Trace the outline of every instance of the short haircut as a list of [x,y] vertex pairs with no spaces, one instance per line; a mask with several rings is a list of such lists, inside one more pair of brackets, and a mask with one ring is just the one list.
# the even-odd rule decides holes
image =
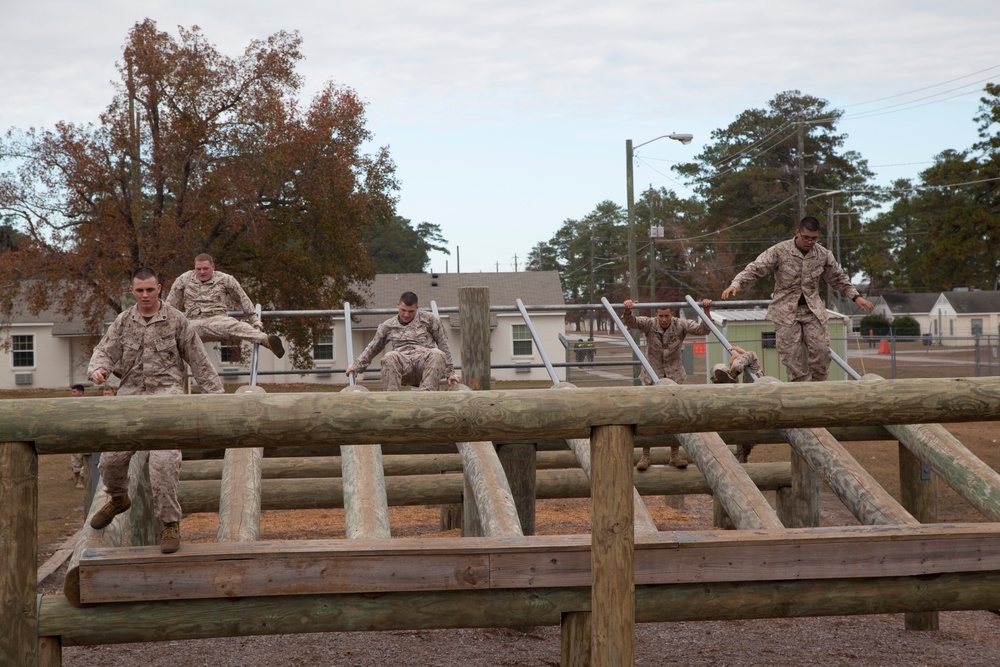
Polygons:
[[132,275],[131,279],[134,283],[135,280],[146,280],[150,278],[155,278],[158,285],[160,281],[158,275],[152,268],[147,267],[143,267],[136,270]]
[[807,216],[802,218],[799,224],[799,230],[818,231],[820,228],[820,223],[818,219],[812,216]]
[[74,384],[71,386],[71,390],[75,390],[83,392],[85,391],[85,387],[81,384]]
[[214,264],[214,260],[213,260],[212,256],[206,253],[201,253],[195,257],[195,262],[208,262]]
[[400,297],[398,301],[408,306],[414,306],[418,304],[418,298],[416,294],[411,291],[406,291]]

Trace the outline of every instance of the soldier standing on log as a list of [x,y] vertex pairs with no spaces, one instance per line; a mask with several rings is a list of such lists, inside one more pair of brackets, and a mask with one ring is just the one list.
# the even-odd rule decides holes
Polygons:
[[249,324],[229,316],[227,306],[230,300],[238,302],[245,316],[255,315],[255,307],[238,281],[231,275],[215,270],[213,258],[204,252],[195,258],[195,268],[184,273],[175,280],[166,299],[166,303],[183,312],[193,323],[200,339],[204,342],[237,339],[259,344],[270,350],[279,358],[284,357],[285,351],[280,336],[264,334],[262,322],[258,321]]
[[[674,316],[671,308],[657,308],[655,317],[637,317],[632,314],[633,301],[629,299],[624,301],[625,309],[622,316],[622,322],[628,329],[638,329],[646,335],[646,357],[656,374],[658,379],[667,378],[679,384],[684,384],[686,376],[681,357],[681,350],[686,335],[707,335],[711,331],[705,322],[697,322]],[[678,468],[685,468],[689,463],[679,456],[679,446],[672,446],[669,464]],[[636,468],[641,471],[647,469],[650,464],[650,447],[644,447]],[[640,379],[644,385],[653,385],[656,381],[643,369],[640,375]],[[707,317],[710,312],[711,300],[705,298],[701,303]]]
[[774,324],[777,350],[791,382],[826,381],[832,359],[826,310],[819,295],[819,282],[821,277],[833,288],[869,313],[875,305],[863,298],[837,263],[831,252],[818,244],[820,222],[815,217],[807,216],[802,219],[793,239],[780,242],[766,250],[733,279],[732,284],[723,291],[721,298],[726,300],[764,276],[774,274],[775,284],[767,316]]
[[[203,392],[219,394],[224,393],[223,385],[193,327],[184,314],[159,299],[162,287],[154,270],[142,267],[133,274],[130,288],[137,304],[119,315],[96,347],[88,368],[88,375],[95,385],[104,384],[114,368],[122,371],[119,396],[184,394],[187,363]],[[182,513],[178,498],[181,450],[154,450],[149,453],[149,472],[153,495],[154,514],[163,524],[160,545],[163,554],[179,550],[180,540],[179,523]],[[135,451],[103,452],[99,465],[108,500],[91,519],[93,529],[103,529],[119,514],[129,509],[128,482],[129,463]]]
[[374,338],[360,355],[346,370],[346,374],[363,373],[375,355],[384,349],[387,343],[391,343],[393,349],[384,355],[381,362],[381,373],[384,391],[399,391],[402,385],[415,386],[419,390],[432,391],[437,390],[441,379],[447,377],[449,383],[459,382],[460,378],[455,374],[446,331],[439,318],[432,313],[419,310],[418,298],[415,293],[408,291],[401,295],[397,304],[398,314],[379,325]]

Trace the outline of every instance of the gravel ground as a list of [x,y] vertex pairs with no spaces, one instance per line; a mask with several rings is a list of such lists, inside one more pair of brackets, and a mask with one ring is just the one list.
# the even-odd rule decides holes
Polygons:
[[[903,615],[892,615],[739,621],[642,624],[636,630],[636,665],[740,666],[877,666],[882,667],[943,666],[994,667],[1000,663],[1000,616],[988,611],[941,613],[939,632],[908,632],[903,629]],[[67,667],[166,667],[189,666],[236,667],[318,666],[383,667],[394,664],[438,667],[557,666],[560,661],[559,628],[545,627],[523,631],[508,629],[305,634],[63,648],[63,664]],[[315,512],[266,513],[262,518],[262,539],[310,536],[308,526],[325,525],[325,537],[337,537],[339,512],[325,512],[319,522]],[[706,529],[711,523],[711,499],[704,496],[688,496],[680,509],[656,500],[648,503],[660,529]],[[589,501],[540,501],[538,513],[539,533],[578,532],[589,523]],[[393,508],[393,535],[456,535],[455,531],[437,533],[438,508]],[[182,526],[184,541],[212,540],[215,532],[215,515],[195,515],[185,518]],[[823,500],[823,525],[856,523],[832,495]],[[45,581],[46,592],[61,590],[61,572]]]

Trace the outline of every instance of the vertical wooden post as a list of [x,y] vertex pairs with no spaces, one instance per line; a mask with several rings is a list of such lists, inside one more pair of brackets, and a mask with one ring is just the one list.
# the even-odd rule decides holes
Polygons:
[[473,390],[490,390],[490,370],[491,360],[490,337],[489,289],[485,287],[464,287],[458,289],[459,307],[462,340],[461,351],[462,382]]
[[816,472],[812,470],[804,458],[792,449],[791,453],[791,469],[792,479],[791,487],[779,489],[777,493],[777,511],[779,518],[785,527],[790,528],[815,527],[819,525],[819,478]]
[[634,664],[635,599],[634,582],[634,521],[632,497],[633,481],[632,457],[634,444],[633,428],[629,425],[593,426],[591,434],[592,494],[592,594],[591,609],[600,611],[592,616],[592,664],[596,667],[626,667]]
[[0,536],[0,608],[0,665],[35,665],[37,661],[36,633],[38,620],[36,607],[38,542],[37,537],[38,477],[38,460],[33,444],[28,442],[0,442]]
[[497,454],[508,481],[521,526],[524,535],[535,535],[536,508],[535,504],[537,460],[536,451],[536,445],[532,443],[497,444]]
[[480,537],[484,535],[484,531],[475,498],[475,494],[468,475],[464,475],[463,492],[460,517],[461,521],[461,535],[464,537]]
[[591,611],[578,611],[576,612],[564,612],[561,616],[561,654],[560,667],[591,667]]
[[[915,518],[922,523],[933,523],[937,521],[938,506],[937,489],[937,477],[923,462],[906,447],[901,442],[898,447],[901,496],[901,504]],[[906,630],[926,631],[939,629],[939,612],[909,612],[904,615],[904,626]]]

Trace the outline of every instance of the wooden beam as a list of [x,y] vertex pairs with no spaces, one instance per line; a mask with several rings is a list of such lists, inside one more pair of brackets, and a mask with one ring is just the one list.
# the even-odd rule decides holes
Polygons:
[[[65,645],[86,645],[241,636],[325,632],[375,631],[559,625],[563,611],[590,610],[589,587],[554,589],[512,589],[302,596],[106,604],[84,609],[74,607],[61,595],[42,595],[39,617],[40,637],[60,637]],[[636,587],[636,622],[667,622],[896,613],[937,610],[950,611],[1000,609],[1000,571],[943,574],[933,577],[912,577],[719,583],[707,587],[702,583]]]
[[[244,449],[227,449],[224,456],[219,506],[219,522],[216,540],[221,541],[253,541],[258,538],[260,526],[260,489],[263,447]],[[236,395],[266,394],[265,390],[258,386],[248,385],[236,389]]]
[[[262,484],[262,510],[343,508],[342,481],[338,478],[312,478],[308,479],[263,479]],[[450,473],[439,475],[398,476],[386,478],[387,500],[390,506],[461,503],[463,475]],[[689,469],[682,471],[658,465],[635,477],[635,488],[643,495],[705,494],[713,492],[705,479],[697,470]],[[541,499],[556,498],[590,498],[590,483],[581,469],[555,469],[537,471],[537,497]],[[219,480],[182,481],[179,488],[180,503],[186,512],[218,512]],[[744,467],[753,482],[763,490],[777,490],[788,486],[791,482],[789,463],[747,463]]]
[[[633,433],[630,426],[594,426],[591,436],[592,482],[591,506],[592,526],[591,533],[592,547],[590,556],[592,575],[591,590],[592,608],[600,611],[591,618],[591,664],[595,667],[609,667],[634,664],[635,603],[633,487],[632,478]],[[550,393],[576,393],[572,392],[545,392]]]
[[[370,445],[346,445],[341,447],[342,475],[342,495],[345,514],[345,529],[349,539],[390,539],[391,533],[382,458],[381,446],[377,444]],[[367,388],[359,385],[348,385],[341,393],[367,393]]]
[[[454,590],[496,588],[552,588],[596,585],[594,555],[589,534],[522,538],[396,538],[392,540],[312,540],[253,543],[195,543],[174,554],[162,555],[156,547],[87,549],[80,563],[80,603],[223,597],[227,598],[340,593],[384,593],[409,590]],[[636,585],[771,581],[786,579],[838,579],[935,575],[947,572],[978,572],[1000,570],[1000,524],[940,524],[931,526],[864,526],[800,529],[793,531],[681,531],[634,537],[634,578]],[[601,518],[614,541],[627,538],[618,521]]]
[[300,444],[411,443],[518,439],[544,434],[557,439],[588,437],[592,425],[627,424],[682,433],[688,432],[774,428],[822,427],[839,424],[847,413],[857,425],[1000,420],[1000,378],[959,378],[853,382],[799,383],[795,385],[689,385],[652,392],[643,387],[582,388],[572,392],[527,390],[457,392],[374,392],[366,394],[288,393],[249,398],[231,395],[164,396],[131,396],[119,402],[87,397],[68,402],[62,399],[31,399],[29,410],[19,400],[0,402],[0,441],[32,441],[40,454],[77,452],[83,445],[101,451],[151,449],[284,446],[289,432],[298,432]]
[[36,640],[37,615],[36,606],[37,585],[36,570],[38,547],[36,524],[38,513],[38,466],[37,455],[31,444],[26,442],[0,442],[0,537],[0,628],[0,665],[35,665],[38,655]]

